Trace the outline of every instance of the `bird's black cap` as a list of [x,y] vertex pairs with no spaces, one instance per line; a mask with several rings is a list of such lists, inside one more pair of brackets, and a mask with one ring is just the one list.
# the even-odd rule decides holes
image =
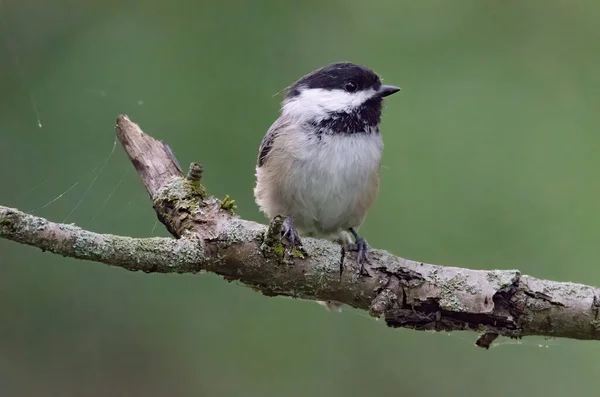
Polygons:
[[313,88],[319,88],[329,90],[338,89],[352,92],[370,89],[381,91],[381,96],[386,96],[401,90],[397,87],[389,86],[383,86],[378,75],[370,69],[366,67],[348,62],[340,62],[328,65],[312,72],[304,76],[296,82],[289,88],[286,96],[289,98],[299,95],[300,91],[300,87]]

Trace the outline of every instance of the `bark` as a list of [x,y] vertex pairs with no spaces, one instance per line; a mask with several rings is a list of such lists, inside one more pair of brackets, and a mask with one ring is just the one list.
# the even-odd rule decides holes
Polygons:
[[208,196],[200,182],[202,168],[193,162],[186,177],[168,146],[146,134],[123,114],[117,121],[117,135],[140,177],[151,199],[158,218],[175,238],[137,238],[98,234],[70,225],[56,223],[0,205],[0,237],[69,257],[99,262],[133,271],[193,273],[201,271],[215,272],[228,280],[238,280],[269,296],[281,295],[306,299],[336,301],[367,311],[373,316],[384,318],[388,326],[441,331],[473,330],[482,333],[475,345],[488,348],[497,336],[520,337],[530,335],[600,340],[599,326],[600,292],[598,288],[579,284],[544,280],[521,274],[518,270],[476,270],[428,264],[395,256],[385,251],[372,249],[370,255],[371,263],[366,265],[368,276],[360,275],[352,253],[347,254],[340,272],[341,249],[339,245],[325,240],[303,238],[305,253],[288,250],[281,240],[281,219],[277,218],[268,226],[244,220],[234,214],[235,204],[227,197],[223,200]]

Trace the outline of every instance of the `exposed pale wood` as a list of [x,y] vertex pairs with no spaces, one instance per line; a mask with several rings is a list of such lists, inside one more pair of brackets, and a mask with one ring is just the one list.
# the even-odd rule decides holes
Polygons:
[[120,115],[117,120],[116,127],[116,133],[118,138],[143,182],[150,196],[153,197],[160,187],[164,186],[174,177],[179,177],[183,175],[183,171],[169,146],[166,144],[153,138],[142,131],[138,125],[130,120],[127,115]]

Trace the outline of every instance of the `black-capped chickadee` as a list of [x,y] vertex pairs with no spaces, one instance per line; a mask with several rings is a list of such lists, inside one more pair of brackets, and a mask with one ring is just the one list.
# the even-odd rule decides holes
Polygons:
[[354,242],[345,248],[357,251],[357,259],[362,271],[364,263],[367,259],[368,244],[355,232],[363,221],[378,192],[380,180],[379,174],[383,143],[379,129],[383,98],[398,92],[401,88],[382,84],[378,75],[366,67],[350,63],[334,63],[319,69],[303,77],[287,89],[282,105],[280,117],[273,123],[261,142],[256,169],[257,182],[254,191],[256,201],[263,213],[270,219],[279,215],[284,217],[283,234],[293,248],[301,248],[302,244],[297,229],[305,236],[324,236],[338,238],[349,231],[354,237]]

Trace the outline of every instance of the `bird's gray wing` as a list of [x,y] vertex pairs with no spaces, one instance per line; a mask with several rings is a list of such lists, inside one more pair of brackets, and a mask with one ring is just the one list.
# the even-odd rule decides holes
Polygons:
[[263,138],[260,145],[259,149],[259,153],[257,162],[259,168],[268,160],[271,150],[280,131],[288,124],[280,119],[282,118],[278,118],[269,129]]

